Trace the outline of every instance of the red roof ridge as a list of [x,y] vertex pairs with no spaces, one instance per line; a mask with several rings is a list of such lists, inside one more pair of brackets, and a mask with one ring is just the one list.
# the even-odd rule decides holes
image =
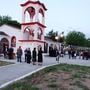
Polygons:
[[39,1],[28,1],[23,4],[20,5],[23,6],[24,6],[30,3],[34,4],[38,4],[42,6],[44,9],[44,10],[48,10],[47,9],[44,4]]
[[46,26],[38,22],[30,22],[28,23],[23,23],[20,25],[32,25],[37,24],[44,28],[46,28]]

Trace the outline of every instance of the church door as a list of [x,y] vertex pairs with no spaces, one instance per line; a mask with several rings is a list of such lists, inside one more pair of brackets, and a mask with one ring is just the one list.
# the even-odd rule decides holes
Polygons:
[[5,46],[8,46],[9,48],[9,42],[7,38],[2,38],[0,42],[0,53],[4,53],[3,52],[5,48]]

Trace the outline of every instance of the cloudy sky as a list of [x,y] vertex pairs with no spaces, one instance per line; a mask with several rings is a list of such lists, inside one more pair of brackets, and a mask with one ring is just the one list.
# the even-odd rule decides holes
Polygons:
[[[75,30],[83,32],[88,37],[90,37],[90,0],[38,0],[42,2],[43,2],[48,10],[47,9],[46,16],[46,24],[47,28],[46,29],[46,33],[51,30],[53,29],[54,31],[58,31],[59,33],[63,31],[64,31],[65,35],[66,34],[70,31]],[[21,4],[26,1],[28,0],[0,0],[0,15],[7,15],[12,17],[12,19],[14,19],[20,22],[21,22],[21,9],[22,11],[20,4]]]

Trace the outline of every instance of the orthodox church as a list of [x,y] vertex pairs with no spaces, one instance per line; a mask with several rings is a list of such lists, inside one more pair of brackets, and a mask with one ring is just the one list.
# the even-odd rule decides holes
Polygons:
[[44,4],[39,1],[33,0],[29,0],[25,2],[26,3],[21,4],[22,10],[22,19],[21,28],[16,28],[8,25],[4,25],[0,26],[0,51],[2,51],[3,47],[4,46],[6,45],[10,47],[13,47],[15,52],[16,52],[17,48],[20,46],[21,46],[23,50],[24,50],[29,47],[31,50],[35,47],[37,48],[42,47],[43,49],[45,44],[46,46],[45,38],[44,40],[45,27],[46,29],[45,22],[45,11],[47,11],[47,9]]
[[23,52],[26,48],[30,48],[31,50],[32,51],[35,46],[38,50],[39,47],[42,47],[43,50],[46,54],[48,51],[48,49],[50,45],[54,48],[54,47],[58,46],[59,49],[60,43],[56,42],[53,41],[45,37],[45,27],[46,29],[45,22],[45,11],[47,11],[47,9],[44,4],[39,1],[35,0],[29,0],[25,2],[26,3],[21,4],[22,12],[22,19],[21,28],[17,28],[12,26],[13,25],[9,25],[3,24],[5,25],[0,26],[0,53],[2,53],[6,45],[7,46],[10,48],[11,46],[14,50],[14,53],[16,53],[18,47],[21,46],[23,50]]

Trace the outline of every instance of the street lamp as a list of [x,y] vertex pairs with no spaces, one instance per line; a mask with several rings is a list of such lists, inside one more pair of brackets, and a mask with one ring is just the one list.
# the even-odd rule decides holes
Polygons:
[[61,47],[64,40],[64,32],[61,33],[61,34],[55,37],[55,40],[58,42],[60,42],[60,45]]
[[60,35],[61,39],[62,38],[64,37],[64,33],[63,31]]
[[64,36],[64,34],[61,34],[60,37],[63,38]]
[[64,44],[63,46],[64,38],[64,33],[63,31],[60,35],[60,39],[61,47],[60,46],[61,50],[61,57],[63,57],[64,53],[63,48],[64,50]]
[[63,31],[60,35],[55,37],[55,39],[58,43],[59,40],[61,44],[64,40],[64,33]]
[[64,40],[64,33],[63,31],[60,35],[60,42],[62,43]]
[[57,36],[55,38],[58,42],[59,37]]

